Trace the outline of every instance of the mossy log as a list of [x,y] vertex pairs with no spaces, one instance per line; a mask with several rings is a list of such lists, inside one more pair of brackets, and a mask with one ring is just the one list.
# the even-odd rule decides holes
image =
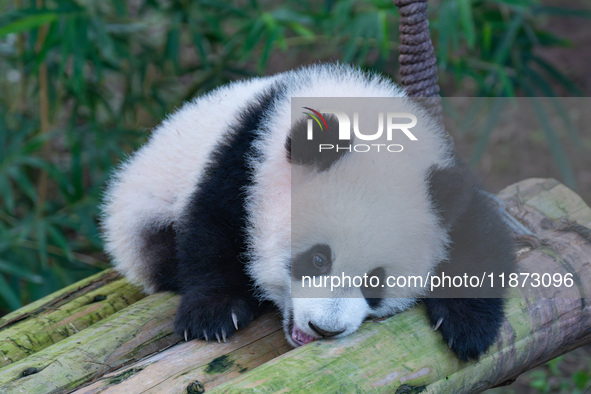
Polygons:
[[278,314],[270,313],[256,320],[245,330],[241,330],[225,343],[198,341],[184,342],[155,355],[146,358],[127,367],[106,375],[96,382],[77,391],[78,394],[84,394],[104,392],[132,393],[137,391],[158,393],[162,392],[183,393],[190,386],[197,392],[231,380],[252,369],[292,349],[285,338]]
[[[511,186],[500,193],[510,212],[537,235],[536,246],[523,246],[519,251],[518,262],[520,272],[574,273],[576,286],[567,291],[557,291],[552,298],[510,298],[507,303],[507,318],[498,341],[478,362],[460,362],[429,325],[422,305],[383,321],[365,323],[358,332],[345,338],[315,342],[293,350],[286,344],[277,315],[265,315],[224,343],[182,342],[172,332],[172,324],[178,297],[163,293],[149,296],[84,329],[48,347],[0,369],[0,392],[44,393],[53,391],[104,392],[199,392],[212,390],[221,392],[270,391],[297,389],[311,391],[458,392],[476,392],[510,381],[523,372],[559,355],[591,341],[591,306],[584,301],[591,291],[591,237],[588,229],[591,225],[591,211],[577,195],[554,180],[530,179]],[[40,305],[11,315],[10,320],[38,309]],[[585,227],[558,221],[565,218],[575,220]]]
[[0,367],[10,364],[39,351],[90,326],[104,318],[136,302],[145,296],[137,287],[130,284],[113,270],[106,270],[24,307],[0,319]]
[[55,344],[12,364],[0,369],[0,392],[44,393],[70,390],[119,367],[170,346],[181,340],[172,332],[172,323],[179,298],[169,293],[159,293],[145,298],[109,317]]

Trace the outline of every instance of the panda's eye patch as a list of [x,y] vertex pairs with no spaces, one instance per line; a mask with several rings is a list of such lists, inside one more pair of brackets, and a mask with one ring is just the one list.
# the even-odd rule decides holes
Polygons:
[[316,244],[307,250],[295,256],[292,260],[292,277],[297,280],[301,280],[301,276],[307,276],[326,275],[330,273],[332,266],[332,253],[330,247],[325,244]]

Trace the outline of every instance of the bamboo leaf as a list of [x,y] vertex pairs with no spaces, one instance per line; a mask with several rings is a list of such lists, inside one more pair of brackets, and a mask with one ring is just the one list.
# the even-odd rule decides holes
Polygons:
[[19,186],[21,191],[34,203],[37,201],[37,194],[36,190],[28,176],[25,172],[20,170],[20,168],[16,167],[12,167],[10,173],[12,180]]
[[0,193],[2,196],[4,205],[7,211],[11,214],[13,214],[15,209],[15,201],[12,189],[8,178],[0,174]]
[[380,11],[377,13],[378,23],[378,41],[380,44],[380,51],[383,57],[388,56],[389,48],[389,32],[387,14],[385,11]]
[[193,43],[197,48],[199,56],[204,68],[211,68],[211,63],[208,57],[207,50],[206,52],[205,46],[206,40],[204,36],[196,29],[193,32]]
[[0,27],[0,38],[5,36],[9,34],[13,34],[31,30],[55,21],[61,16],[57,13],[53,12],[45,12],[31,15],[26,15],[21,18],[14,21],[6,25]]
[[536,97],[532,96],[534,93],[527,83],[526,86],[526,92],[530,95],[529,99],[536,113],[539,122],[545,135],[550,151],[567,186],[576,191],[577,188],[576,179],[567,155],[556,131],[552,126],[545,109],[540,100]]
[[32,272],[28,270],[14,262],[0,259],[0,272],[10,275],[14,275],[20,279],[25,280],[29,282],[38,284],[43,282],[43,278],[39,275]]
[[474,22],[472,10],[472,4],[471,0],[457,0],[459,10],[459,14],[460,20],[467,43],[470,48],[474,47],[476,40],[476,35]]
[[564,124],[564,126],[571,141],[576,149],[582,149],[583,145],[583,142],[580,137],[580,133],[577,129],[567,111],[560,98],[555,97],[554,91],[549,84],[546,83],[542,76],[534,70],[529,70],[529,76],[536,85],[542,92],[542,95],[545,96],[544,100],[547,100],[553,107],[556,115],[560,117]]
[[180,39],[182,15],[180,12],[176,12],[171,22],[171,26],[168,31],[166,40],[165,51],[166,59],[169,59],[177,71],[180,67]]
[[310,39],[315,39],[316,35],[313,31],[302,24],[297,22],[291,22],[290,24],[289,22],[289,27],[296,33],[301,36]]
[[510,25],[505,34],[493,57],[494,63],[499,64],[504,64],[508,56],[510,50],[514,45],[515,40],[517,32],[523,21],[523,15],[520,13],[516,13],[513,18]]
[[41,220],[38,220],[35,224],[36,237],[37,245],[37,250],[39,258],[40,263],[42,267],[47,268],[48,266],[48,262],[47,239],[47,235],[45,223]]
[[485,23],[483,27],[482,34],[482,43],[483,43],[482,47],[485,57],[486,55],[487,57],[491,50],[492,46],[493,38],[492,31],[492,27],[490,23]]
[[573,94],[577,96],[584,96],[583,91],[574,84],[562,73],[555,67],[540,57],[532,54],[531,59],[535,62],[546,72],[553,78],[561,84]]
[[62,233],[53,226],[48,224],[47,229],[48,233],[51,239],[66,255],[67,259],[70,261],[74,261],[73,253],[69,246],[68,242]]
[[21,304],[18,294],[10,285],[5,279],[3,275],[0,274],[0,296],[6,303],[10,309],[14,310],[20,308]]
[[249,30],[245,41],[243,47],[243,55],[251,51],[259,40],[262,35],[264,31],[265,24],[262,18],[258,18],[252,25]]

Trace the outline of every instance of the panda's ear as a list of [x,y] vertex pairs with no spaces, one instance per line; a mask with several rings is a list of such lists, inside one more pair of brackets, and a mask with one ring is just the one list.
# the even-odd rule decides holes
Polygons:
[[428,188],[430,197],[442,220],[442,224],[446,227],[451,227],[460,216],[464,213],[477,189],[478,185],[475,177],[470,170],[464,163],[457,159],[454,165],[447,167],[431,167],[428,176]]
[[[308,119],[301,119],[293,125],[290,134],[287,138],[285,143],[286,155],[288,161],[295,165],[300,165],[316,169],[319,171],[325,171],[331,168],[336,162],[349,153],[349,149],[336,149],[339,145],[338,133],[339,127],[338,119],[332,115],[324,115],[325,125],[321,130],[317,123],[312,121],[313,139],[308,141]],[[350,141],[340,141],[341,148],[348,148],[350,145]],[[324,149],[320,150],[321,143]]]

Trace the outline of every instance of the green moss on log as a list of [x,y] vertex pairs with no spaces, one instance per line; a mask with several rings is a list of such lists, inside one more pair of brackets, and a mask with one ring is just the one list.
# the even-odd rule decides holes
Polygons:
[[39,351],[90,326],[137,301],[144,297],[143,293],[137,287],[130,284],[124,279],[109,274],[107,281],[104,275],[100,281],[92,281],[75,288],[45,302],[25,314],[21,312],[19,320],[6,325],[0,332],[0,367],[15,362]]
[[[172,325],[179,298],[169,293],[160,293],[145,298],[80,332],[17,362],[0,369],[0,392],[12,392],[17,391],[31,393],[44,393],[56,391],[66,391],[77,387],[85,382],[137,359],[180,341],[174,334]],[[23,372],[34,367],[38,372],[23,378]]]

